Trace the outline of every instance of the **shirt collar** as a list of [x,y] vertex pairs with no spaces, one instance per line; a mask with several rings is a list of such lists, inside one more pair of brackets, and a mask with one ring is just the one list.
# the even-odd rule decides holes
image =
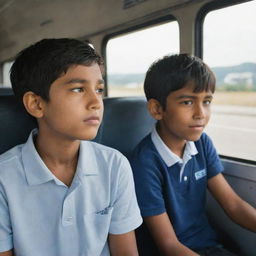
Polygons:
[[[37,185],[45,183],[53,179],[57,185],[63,185],[63,183],[52,174],[52,173],[47,167],[39,155],[35,147],[33,139],[39,131],[35,129],[31,132],[27,141],[24,145],[22,149],[22,160],[25,171],[27,181],[29,185]],[[96,158],[92,145],[88,142],[85,141],[80,143],[79,156],[76,173],[76,175],[81,179],[86,176],[90,175],[97,175],[98,171]]]
[[96,154],[93,146],[93,142],[85,141],[81,141],[79,151],[79,155],[76,173],[80,178],[82,178],[86,176],[93,176],[98,175],[99,170],[98,163],[96,158]]
[[27,141],[24,145],[21,152],[22,156],[23,165],[25,170],[26,178],[29,185],[36,185],[41,184],[47,182],[56,178],[49,170],[39,155],[34,145],[34,143],[33,139],[39,131],[35,128],[30,134],[30,135]]
[[177,162],[182,164],[190,159],[192,155],[196,155],[198,152],[195,145],[193,141],[187,141],[186,144],[184,152],[183,157],[182,159],[170,150],[167,146],[163,141],[159,135],[155,127],[154,127],[152,132],[151,133],[151,138],[153,143],[161,157],[164,161],[168,167],[170,167],[176,163],[178,163]]

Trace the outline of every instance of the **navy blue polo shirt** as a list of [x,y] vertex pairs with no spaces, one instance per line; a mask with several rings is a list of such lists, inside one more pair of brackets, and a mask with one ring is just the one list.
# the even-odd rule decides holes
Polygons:
[[152,140],[157,135],[167,149],[167,147],[156,132],[154,131],[144,138],[135,149],[131,161],[134,177],[137,197],[141,212],[143,217],[159,215],[165,212],[167,213],[171,221],[177,237],[181,243],[192,249],[199,249],[213,246],[217,244],[216,235],[210,226],[207,219],[205,210],[206,202],[207,180],[223,171],[223,167],[210,138],[204,132],[199,140],[195,142],[188,142],[182,160],[168,148],[170,153],[168,161],[168,156],[162,152],[158,152],[159,149]]

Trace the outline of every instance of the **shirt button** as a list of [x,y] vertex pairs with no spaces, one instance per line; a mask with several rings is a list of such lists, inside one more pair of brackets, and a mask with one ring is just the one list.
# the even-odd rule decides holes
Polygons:
[[188,177],[186,176],[184,176],[184,181],[187,181],[188,179]]
[[69,216],[71,217],[67,217],[65,220],[68,222],[71,222],[73,218],[74,217]]

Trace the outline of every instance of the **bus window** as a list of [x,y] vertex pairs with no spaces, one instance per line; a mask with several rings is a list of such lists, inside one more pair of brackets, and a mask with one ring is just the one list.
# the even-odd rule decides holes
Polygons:
[[10,76],[9,71],[10,73],[11,64],[12,66],[13,62],[5,62],[3,65],[3,86],[6,87],[11,87]]
[[207,129],[208,134],[212,137],[218,150],[219,154],[231,157],[256,161],[256,153],[255,149],[256,141],[256,53],[255,49],[256,41],[256,18],[255,14],[256,10],[256,1],[245,3],[212,11],[206,15],[203,27],[203,43],[204,61],[214,70],[217,80],[217,86],[213,101],[212,112],[212,117]]
[[143,82],[145,77],[145,73],[152,62],[167,54],[179,53],[179,30],[177,21],[174,21],[163,24],[148,28],[110,39],[107,43],[106,50],[107,72],[108,92],[108,96],[135,96],[144,95],[143,90]]

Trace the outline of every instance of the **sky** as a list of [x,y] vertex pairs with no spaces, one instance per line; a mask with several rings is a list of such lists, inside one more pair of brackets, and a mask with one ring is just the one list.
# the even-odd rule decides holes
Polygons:
[[204,60],[211,66],[223,66],[236,65],[242,62],[256,62],[256,14],[256,1],[254,1],[218,10],[208,14],[205,19],[204,26]]
[[[236,65],[245,62],[256,62],[256,0],[250,2],[214,11],[208,14],[205,19],[204,26],[204,61],[212,67]],[[175,21],[169,23],[129,34],[110,40],[107,45],[107,59],[108,73],[144,73],[152,62],[166,54],[179,53],[179,34],[178,23]]]
[[165,24],[129,34],[110,40],[107,45],[107,67],[109,73],[138,73],[145,72],[148,68],[151,63],[162,56],[172,53],[179,53],[179,35],[178,24],[176,21]]

